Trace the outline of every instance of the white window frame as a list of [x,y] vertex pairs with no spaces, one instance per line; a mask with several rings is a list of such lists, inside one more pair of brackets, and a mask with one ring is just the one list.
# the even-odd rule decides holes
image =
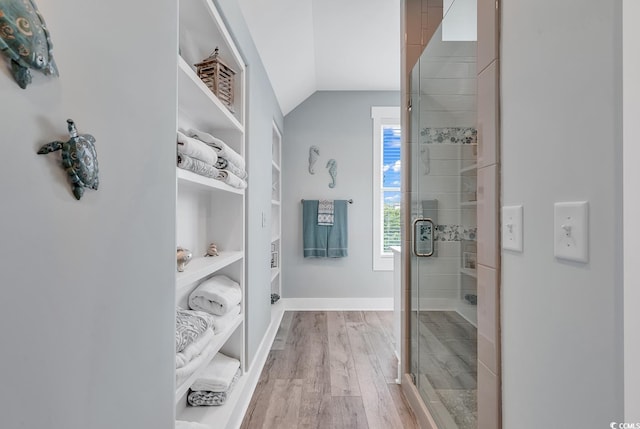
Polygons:
[[372,248],[373,266],[374,271],[393,271],[393,253],[382,253],[383,233],[383,205],[381,200],[381,196],[383,191],[382,184],[382,127],[386,125],[400,125],[400,110],[399,106],[372,106],[371,110],[371,114],[373,125],[373,179],[372,183],[373,197],[373,244]]

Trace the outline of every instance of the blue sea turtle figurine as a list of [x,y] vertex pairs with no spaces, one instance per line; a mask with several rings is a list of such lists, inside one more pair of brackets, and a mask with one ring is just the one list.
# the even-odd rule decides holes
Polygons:
[[52,47],[51,38],[43,18],[33,0],[0,0],[0,50],[11,60],[11,71],[19,86],[24,89],[32,82],[30,68],[40,71],[46,75],[58,76],[58,70],[52,55]]
[[99,185],[98,170],[98,161],[95,146],[95,138],[88,134],[78,135],[74,121],[69,118],[67,121],[70,138],[67,142],[55,141],[44,145],[39,149],[38,154],[47,154],[58,150],[62,150],[62,165],[69,175],[74,196],[80,200],[84,192],[85,187],[97,190]]

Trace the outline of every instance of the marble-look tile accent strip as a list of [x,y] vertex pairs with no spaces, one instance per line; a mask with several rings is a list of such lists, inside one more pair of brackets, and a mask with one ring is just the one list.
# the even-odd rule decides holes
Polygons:
[[477,144],[477,130],[474,128],[423,128],[420,133],[423,138],[423,144]]
[[435,237],[436,241],[455,241],[468,240],[475,241],[477,234],[477,227],[472,227],[461,225],[437,225]]

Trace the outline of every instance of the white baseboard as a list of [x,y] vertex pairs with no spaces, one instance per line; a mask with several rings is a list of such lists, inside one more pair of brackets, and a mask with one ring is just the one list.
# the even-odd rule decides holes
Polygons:
[[230,428],[239,429],[243,420],[250,403],[261,374],[282,319],[284,312],[284,306],[280,304],[272,308],[272,315],[271,322],[257,351],[252,365],[243,375],[246,379],[240,401],[235,406],[235,410],[234,414],[231,418],[227,427]]
[[294,311],[393,311],[393,297],[386,297],[384,298],[283,298],[282,300],[285,310]]

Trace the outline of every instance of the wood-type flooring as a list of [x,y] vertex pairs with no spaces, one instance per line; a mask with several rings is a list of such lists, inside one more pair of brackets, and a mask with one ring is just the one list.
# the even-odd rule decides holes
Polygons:
[[397,362],[394,352],[392,312],[339,312],[310,311],[306,312],[286,312],[284,316],[242,424],[241,429],[305,429],[309,428],[338,429],[417,429],[417,423],[401,391],[400,386],[395,383]]

